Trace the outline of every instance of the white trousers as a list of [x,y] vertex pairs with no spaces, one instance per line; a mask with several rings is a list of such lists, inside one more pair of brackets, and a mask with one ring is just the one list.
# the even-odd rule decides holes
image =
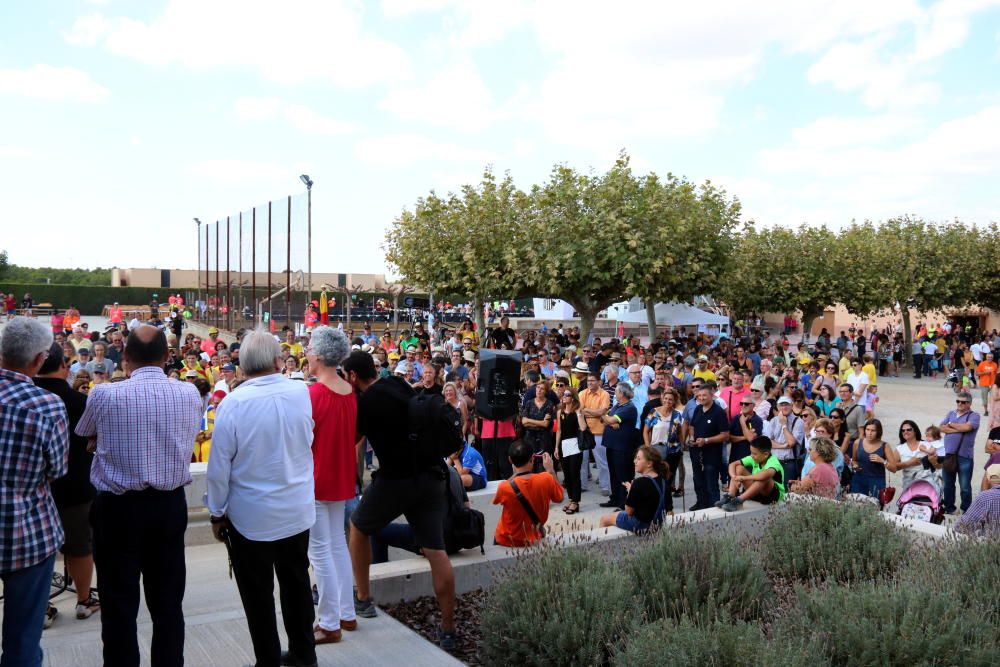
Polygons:
[[353,584],[352,567],[344,527],[345,501],[316,501],[316,521],[310,532],[309,557],[315,573],[319,598],[317,613],[319,627],[329,631],[340,629],[341,620],[354,620],[356,616],[353,599]]
[[603,435],[595,435],[596,446],[593,450],[583,452],[583,458],[581,466],[581,483],[585,488],[590,477],[589,462],[590,455],[593,455],[594,460],[597,464],[598,470],[598,481],[600,489],[605,491],[610,490],[610,478],[607,460],[606,449],[602,443]]

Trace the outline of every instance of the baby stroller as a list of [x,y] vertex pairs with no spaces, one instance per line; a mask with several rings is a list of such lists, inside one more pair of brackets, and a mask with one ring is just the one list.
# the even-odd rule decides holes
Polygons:
[[954,388],[958,382],[958,371],[954,369],[950,371],[945,380],[944,386],[947,388]]
[[918,479],[910,484],[902,493],[897,503],[898,507],[898,514],[905,518],[914,519],[935,524],[942,524],[944,516],[939,489],[930,481],[923,479]]

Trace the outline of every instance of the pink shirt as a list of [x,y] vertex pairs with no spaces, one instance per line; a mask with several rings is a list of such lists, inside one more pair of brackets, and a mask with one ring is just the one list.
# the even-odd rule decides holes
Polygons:
[[750,389],[748,385],[744,385],[741,390],[736,390],[731,386],[723,388],[720,393],[720,398],[726,402],[727,408],[726,409],[728,418],[731,420],[740,412],[739,402],[742,397],[750,395]]
[[840,482],[839,476],[834,466],[830,463],[821,462],[812,467],[807,474],[807,478],[813,480],[815,484],[815,494],[821,496],[829,498],[835,498],[837,488]]

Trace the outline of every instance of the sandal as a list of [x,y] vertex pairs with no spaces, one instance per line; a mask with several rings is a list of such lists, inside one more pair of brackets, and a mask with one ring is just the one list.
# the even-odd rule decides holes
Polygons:
[[577,513],[579,511],[579,507],[576,503],[572,503],[564,509],[564,512],[569,515]]

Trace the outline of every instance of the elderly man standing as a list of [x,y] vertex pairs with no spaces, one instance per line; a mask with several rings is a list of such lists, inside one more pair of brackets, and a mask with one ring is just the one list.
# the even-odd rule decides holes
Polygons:
[[[317,664],[313,632],[314,613],[308,567],[309,532],[316,519],[312,444],[314,425],[309,391],[304,383],[292,381],[281,375],[281,347],[275,337],[262,330],[245,335],[240,349],[241,367],[247,378],[218,408],[213,436],[213,449],[206,472],[207,502],[216,539],[228,542],[233,569],[244,607],[258,667]],[[276,622],[272,583],[277,575],[283,619],[290,650],[282,656]]]
[[946,454],[955,456],[955,467],[949,471],[947,464],[942,470],[944,492],[943,502],[945,514],[955,513],[955,484],[957,479],[960,489],[960,507],[963,512],[968,510],[972,502],[972,478],[974,462],[975,439],[980,425],[980,415],[972,410],[972,397],[970,393],[963,391],[956,395],[956,409],[949,412],[939,426],[944,438]]
[[14,316],[6,325],[0,345],[0,424],[0,482],[4,491],[0,495],[0,577],[4,585],[2,651],[1,664],[41,666],[42,658],[40,643],[56,551],[63,543],[64,534],[48,480],[64,476],[68,468],[69,429],[66,408],[58,397],[34,385],[31,379],[46,361],[53,338],[51,331],[38,320]]
[[202,406],[198,390],[191,384],[171,381],[163,371],[169,355],[165,334],[153,326],[141,325],[130,333],[125,346],[125,364],[132,377],[124,382],[97,384],[89,395],[86,408],[75,430],[78,435],[89,438],[95,453],[90,478],[97,491],[91,517],[94,540],[94,554],[101,594],[103,654],[105,666],[139,666],[139,649],[136,632],[140,575],[153,625],[151,653],[154,666],[182,665],[185,627],[182,605],[186,582],[184,536],[187,525],[187,506],[183,487],[192,481],[189,468],[194,441],[200,425]]

